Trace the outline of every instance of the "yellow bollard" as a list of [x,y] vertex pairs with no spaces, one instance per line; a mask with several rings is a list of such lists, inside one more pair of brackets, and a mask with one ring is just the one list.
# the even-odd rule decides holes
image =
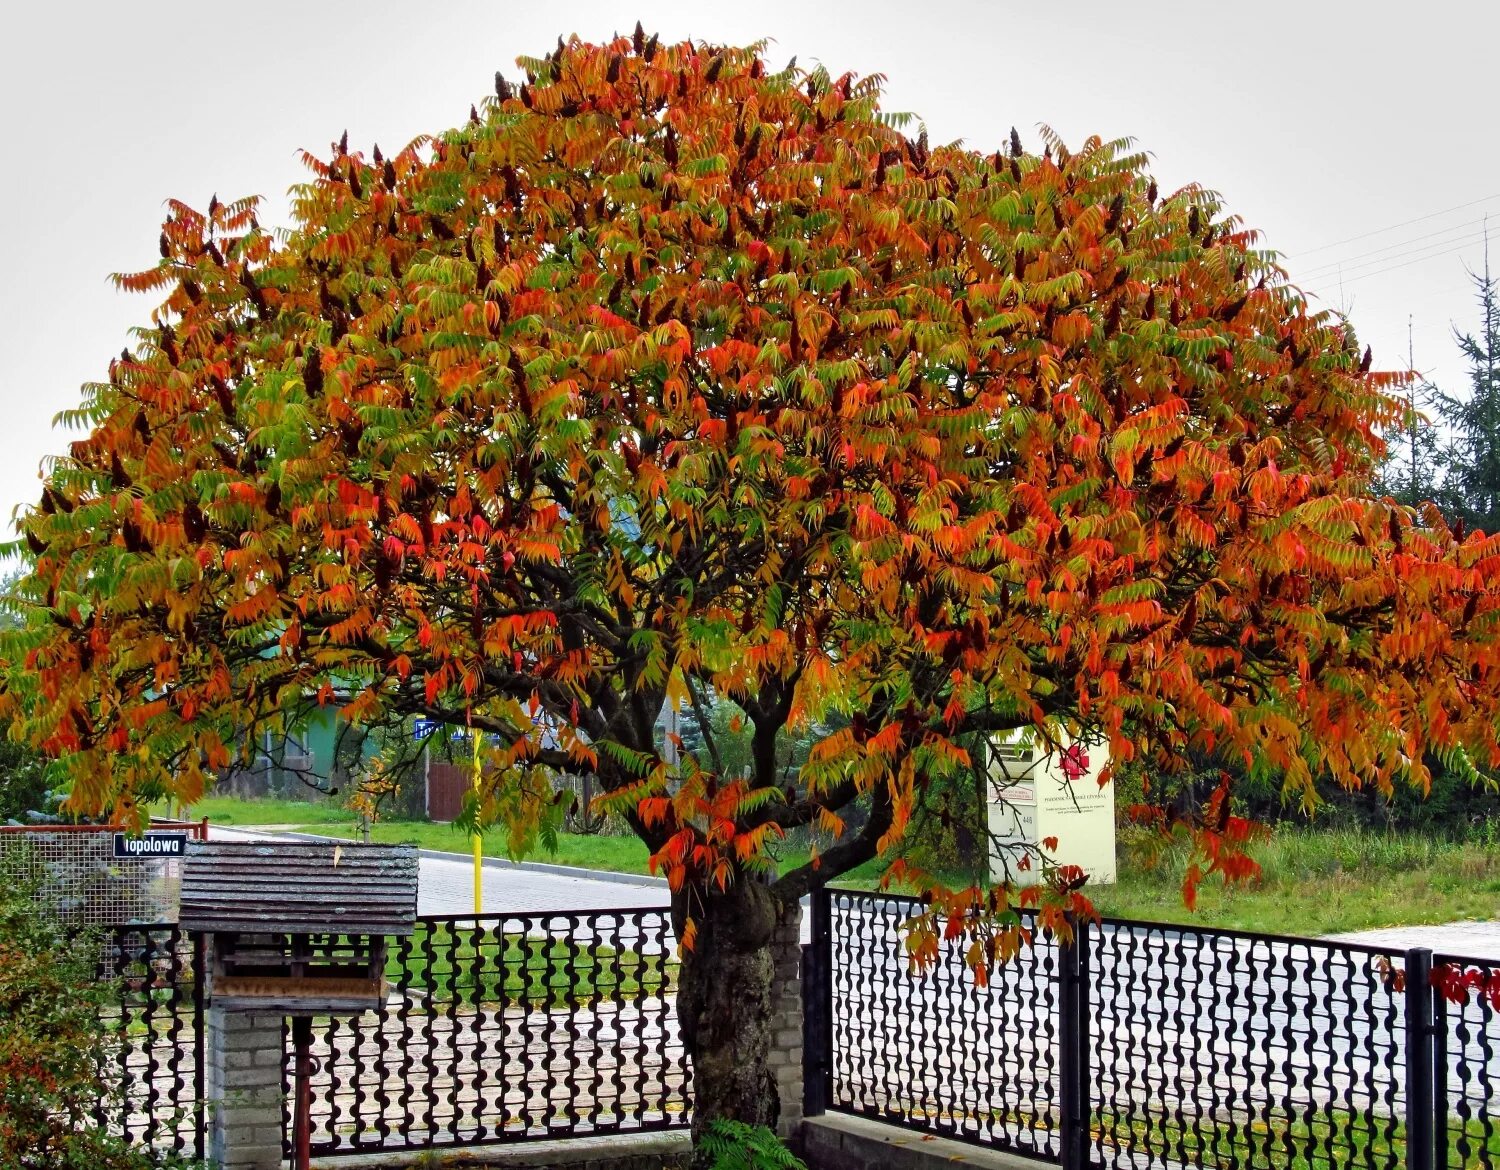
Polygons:
[[[482,844],[480,832],[476,831],[472,834],[473,868],[473,891],[474,913],[478,917],[482,912]],[[481,731],[472,728],[473,742],[473,791],[475,796],[476,816],[481,785]]]

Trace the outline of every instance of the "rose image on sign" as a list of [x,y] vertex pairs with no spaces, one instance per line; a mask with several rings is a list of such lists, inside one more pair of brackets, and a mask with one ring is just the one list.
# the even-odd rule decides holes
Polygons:
[[1061,753],[1060,766],[1067,779],[1071,782],[1075,782],[1088,774],[1090,766],[1090,762],[1088,754],[1080,744],[1072,744]]

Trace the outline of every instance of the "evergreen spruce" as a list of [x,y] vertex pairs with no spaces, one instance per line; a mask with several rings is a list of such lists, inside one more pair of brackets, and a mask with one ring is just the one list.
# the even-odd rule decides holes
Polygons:
[[1442,487],[1433,495],[1451,522],[1461,522],[1465,527],[1491,533],[1500,528],[1500,288],[1490,275],[1487,247],[1483,274],[1472,274],[1480,309],[1480,327],[1477,334],[1456,332],[1456,339],[1469,364],[1469,395],[1461,400],[1439,393],[1436,409],[1449,435]]
[[1442,462],[1443,429],[1439,421],[1444,418],[1445,400],[1435,385],[1417,373],[1412,346],[1409,320],[1408,368],[1412,370],[1413,379],[1406,391],[1407,409],[1402,428],[1388,438],[1387,453],[1379,472],[1378,489],[1381,496],[1388,496],[1405,505],[1415,507],[1429,500],[1438,500],[1444,489]]

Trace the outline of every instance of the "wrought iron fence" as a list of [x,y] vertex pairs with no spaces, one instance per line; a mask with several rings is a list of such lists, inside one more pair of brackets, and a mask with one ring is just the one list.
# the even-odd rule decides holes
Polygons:
[[[667,911],[653,909],[420,918],[415,936],[392,941],[386,968],[391,990],[383,1010],[352,1018],[315,1019],[313,1038],[312,1152],[323,1155],[398,1149],[421,1149],[681,1127],[690,1123],[688,1068],[677,1026],[675,944]],[[288,1044],[286,1074],[290,1089],[291,1050]]]
[[1080,928],[1066,946],[1045,935],[981,986],[966,967],[960,946],[945,945],[935,966],[914,972],[907,961],[902,927],[918,908],[910,898],[827,890],[814,897],[808,1011],[808,1112],[825,1107],[1052,1161],[1068,1167],[1361,1168],[1365,1170],[1500,1168],[1500,964],[1331,942],[1107,919]]
[[937,964],[924,972],[911,972],[901,942],[902,924],[920,909],[914,899],[837,890],[824,892],[814,904],[813,946],[825,949],[829,975],[828,1030],[831,1042],[831,1107],[841,1110],[1053,1160],[1058,1156],[1058,946],[1048,937],[996,972],[989,987],[979,988],[957,947],[945,947]]
[[173,925],[112,927],[101,932],[100,978],[115,991],[103,1015],[112,1038],[100,1080],[107,1091],[96,1109],[96,1120],[135,1144],[154,1147],[201,1159],[204,1155],[204,1059],[203,1004],[201,984],[203,937],[186,934]]
[[1372,948],[1299,939],[1108,920],[1079,933],[1092,978],[1083,1023],[1089,1035],[1087,1139],[1094,1161],[1104,1166],[1399,1167],[1405,1164],[1405,1000],[1388,955]]
[[1434,1004],[1435,1072],[1434,1098],[1436,1145],[1434,1170],[1500,1167],[1500,962],[1440,954],[1432,959],[1436,995]]
[[[902,928],[918,907],[910,898],[827,890],[813,897],[813,939],[806,966],[808,1112],[827,1107],[1075,1167],[1157,1167],[1500,1170],[1500,962],[1319,941],[1112,920],[1080,928],[1067,945],[1044,935],[980,987],[955,946],[943,946],[938,964],[917,973],[908,966]],[[392,942],[387,969],[391,990],[383,1011],[314,1021],[313,1150],[321,1155],[454,1146],[685,1127],[690,1121],[690,1072],[677,1026],[675,949],[667,911],[650,909],[420,919],[416,935]],[[106,930],[100,974],[117,990],[105,1083],[120,1089],[100,1104],[98,1119],[135,1142],[201,1157],[204,1151],[203,940],[168,925]]]

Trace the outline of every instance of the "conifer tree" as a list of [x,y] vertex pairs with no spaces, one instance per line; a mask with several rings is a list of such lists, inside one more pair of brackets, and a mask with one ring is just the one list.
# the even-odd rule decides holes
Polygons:
[[1412,375],[1405,394],[1405,412],[1400,428],[1387,437],[1387,449],[1379,471],[1377,491],[1406,506],[1415,507],[1440,497],[1444,486],[1443,463],[1445,402],[1436,385],[1417,372],[1409,322],[1408,337],[1408,367]]
[[1461,400],[1439,392],[1437,404],[1441,419],[1450,433],[1445,460],[1445,475],[1436,499],[1451,522],[1490,533],[1500,530],[1500,289],[1490,273],[1487,248],[1483,274],[1471,273],[1481,313],[1478,333],[1455,332],[1457,342],[1469,364],[1469,395]]

